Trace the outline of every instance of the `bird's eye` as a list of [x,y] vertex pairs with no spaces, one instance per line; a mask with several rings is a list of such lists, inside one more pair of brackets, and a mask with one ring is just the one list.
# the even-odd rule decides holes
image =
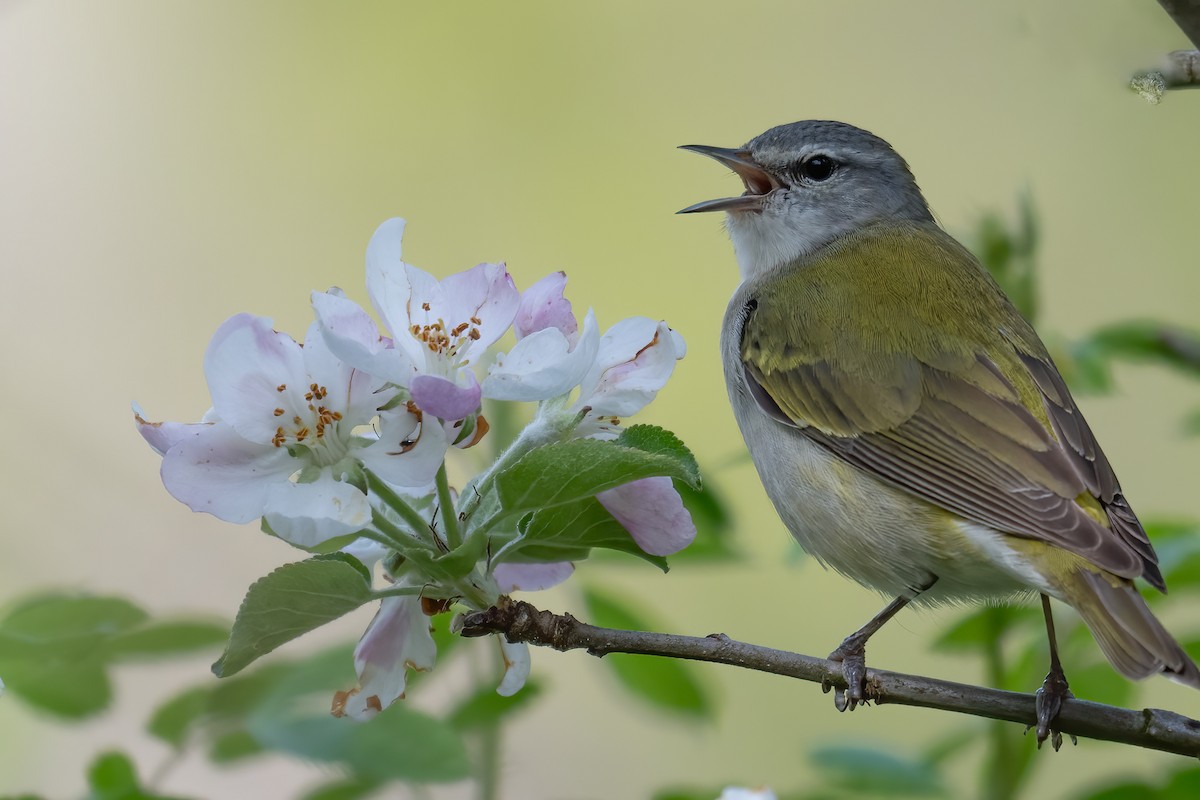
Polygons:
[[815,155],[801,161],[796,168],[796,173],[800,178],[815,182],[825,181],[832,175],[837,167],[837,162],[828,156],[820,155]]

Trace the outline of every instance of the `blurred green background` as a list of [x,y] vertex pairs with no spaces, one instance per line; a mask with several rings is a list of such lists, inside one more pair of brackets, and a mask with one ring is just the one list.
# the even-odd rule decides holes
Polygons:
[[[722,312],[737,279],[732,252],[716,217],[673,217],[677,208],[741,190],[718,166],[673,148],[685,142],[736,146],[770,126],[803,118],[844,119],[885,137],[907,158],[943,226],[963,235],[988,211],[1013,212],[1019,192],[1030,192],[1042,222],[1042,330],[1050,340],[1135,316],[1195,325],[1199,93],[1174,94],[1152,107],[1125,88],[1129,75],[1187,41],[1154,2],[697,2],[513,3],[71,2],[0,0],[0,247],[5,424],[0,603],[47,585],[124,594],[159,612],[203,611],[231,617],[247,583],[296,555],[278,541],[190,512],[161,490],[155,458],[133,430],[128,402],[136,398],[152,418],[194,420],[209,406],[200,361],[215,326],[238,310],[273,316],[279,328],[300,336],[311,318],[307,293],[336,284],[363,302],[362,254],[373,228],[390,215],[408,217],[405,260],[441,275],[487,260],[506,260],[520,287],[561,267],[577,307],[595,306],[603,327],[633,313],[665,318],[688,339],[690,354],[644,420],[673,428],[732,502],[745,561],[734,569],[688,564],[663,577],[640,565],[603,568],[605,582],[677,633],[727,632],[731,637],[822,655],[879,608],[879,598],[810,562],[790,560],[794,548],[759,486],[727,407],[716,344]],[[534,669],[551,691],[507,730],[504,797],[635,798],[668,784],[804,786],[814,771],[805,754],[818,743],[881,742],[912,753],[960,721],[931,711],[881,707],[841,716],[813,685],[710,666],[702,671],[722,703],[714,724],[663,718],[626,698],[593,658],[535,651]],[[118,713],[72,728],[33,715],[10,697],[0,700],[0,793],[28,789],[59,797],[83,793],[82,767],[97,751],[118,744],[151,770],[168,752],[140,731],[143,719],[172,688],[205,678],[207,658],[127,669],[118,674]],[[1152,368],[1121,367],[1117,395],[1080,401],[1140,514],[1200,516],[1194,466],[1198,445],[1179,436],[1179,419],[1196,404],[1187,384]],[[317,778],[319,769],[279,758],[224,772],[197,758],[177,766],[162,789],[202,797],[284,797]],[[931,654],[928,643],[957,616],[950,610],[904,615],[871,642],[873,665],[969,682],[982,679],[978,659]],[[1046,797],[1115,772],[1150,776],[1179,759],[1086,741],[1045,758],[1034,787]],[[1143,701],[1200,717],[1200,694],[1154,679]],[[531,597],[543,607],[583,614],[572,592]],[[362,612],[317,642],[355,637],[370,615]],[[462,784],[434,789],[431,798],[469,797]],[[449,699],[426,694],[409,701],[436,710]],[[1195,624],[1176,608],[1169,626]]]

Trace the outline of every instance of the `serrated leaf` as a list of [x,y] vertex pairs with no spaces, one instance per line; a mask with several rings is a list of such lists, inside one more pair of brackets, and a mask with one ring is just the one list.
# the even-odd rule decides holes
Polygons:
[[178,749],[182,747],[192,727],[210,708],[213,692],[208,687],[193,687],[178,694],[161,704],[154,711],[146,725],[147,731],[152,735]]
[[373,599],[369,573],[356,558],[336,552],[280,567],[251,586],[238,612],[225,652],[213,666],[213,671],[219,678],[233,675],[255,660],[285,643],[338,618]]
[[686,470],[686,474],[678,478],[694,489],[700,489],[702,484],[699,468],[691,451],[673,432],[657,426],[640,424],[624,429],[615,441],[620,445],[671,458],[678,461]]
[[590,497],[602,491],[646,477],[666,476],[694,485],[699,484],[699,470],[691,453],[669,432],[650,426],[635,426],[625,431],[617,440],[578,439],[546,445],[532,450],[496,478],[496,490],[506,515],[522,514]]
[[863,795],[875,797],[943,797],[945,792],[940,775],[929,764],[876,748],[863,746],[830,746],[815,749],[810,754],[810,761],[822,771],[836,785]]
[[[614,653],[605,656],[601,663],[608,664],[622,685],[642,700],[656,707],[708,718],[712,713],[712,702],[689,664],[674,659],[628,654]],[[600,626],[629,630],[653,630],[652,626],[628,607],[610,596],[589,587],[583,592],[590,623]]]
[[626,530],[597,499],[589,497],[575,502],[543,509],[533,514],[523,532],[521,544],[513,549],[521,556],[520,560],[536,560],[549,561],[582,560],[593,547],[619,551],[644,559],[666,571],[668,563],[664,557],[647,554],[641,549]]
[[491,685],[481,688],[456,706],[446,719],[452,726],[461,731],[465,731],[495,725],[515,712],[525,707],[542,693],[542,686],[530,678],[517,694],[506,697],[499,695]]
[[180,620],[153,623],[117,635],[106,644],[106,652],[112,657],[124,660],[162,657],[212,648],[224,642],[230,633],[228,625],[213,622]]

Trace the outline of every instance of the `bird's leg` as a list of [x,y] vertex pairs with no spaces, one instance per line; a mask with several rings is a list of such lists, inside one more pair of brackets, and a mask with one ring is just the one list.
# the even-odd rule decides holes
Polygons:
[[[1060,711],[1064,700],[1075,697],[1070,690],[1058,656],[1055,631],[1049,597],[1042,593],[1041,598],[1049,642],[1050,660],[1050,669],[1041,688],[1036,693],[1036,728],[1038,749],[1048,737],[1054,750],[1058,751],[1062,743],[1062,733],[1051,726]],[[1072,743],[1078,744],[1075,736],[1070,735]]]
[[[866,703],[865,690],[866,679],[865,646],[867,640],[902,609],[918,596],[936,583],[938,577],[934,576],[929,582],[915,590],[911,596],[901,596],[892,601],[865,625],[845,639],[840,646],[829,655],[829,660],[840,662],[842,666],[843,677],[847,684],[846,690],[839,688],[834,691],[835,706],[839,711],[852,710],[858,705]],[[829,683],[822,683],[822,690],[828,692],[832,687]]]

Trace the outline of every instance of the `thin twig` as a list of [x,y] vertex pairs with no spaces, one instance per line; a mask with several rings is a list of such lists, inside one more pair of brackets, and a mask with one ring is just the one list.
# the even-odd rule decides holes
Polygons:
[[[845,688],[840,664],[824,659],[738,642],[722,634],[697,637],[608,629],[581,623],[573,617],[540,610],[525,602],[503,598],[495,607],[465,615],[459,622],[459,633],[472,638],[500,632],[511,642],[523,642],[565,651],[580,648],[597,657],[612,653],[629,653],[715,662]],[[1057,721],[1061,733],[1122,743],[1200,758],[1200,722],[1172,712],[1154,709],[1133,710],[1080,700],[1066,700]],[[880,670],[869,669],[867,675],[867,696],[876,703],[918,706],[1031,725],[1035,722],[1035,696]]]

